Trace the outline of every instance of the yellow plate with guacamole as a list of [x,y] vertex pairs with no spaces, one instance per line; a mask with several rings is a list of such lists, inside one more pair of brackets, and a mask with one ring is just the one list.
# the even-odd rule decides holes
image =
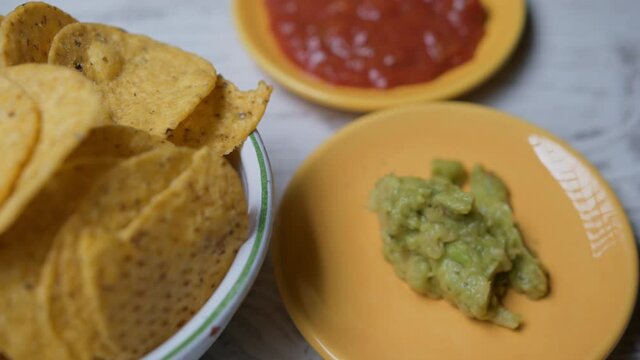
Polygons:
[[422,101],[449,99],[465,93],[486,80],[499,69],[509,56],[517,44],[524,26],[526,15],[526,0],[481,0],[488,13],[486,32],[477,49],[473,59],[443,74],[433,81],[383,90],[341,86],[331,84],[308,74],[287,58],[281,50],[271,30],[264,0],[234,0],[234,11],[235,23],[241,40],[260,67],[289,90],[310,101],[330,107],[360,112],[386,108],[397,105]]
[[[543,130],[509,115],[477,105],[449,102],[399,108],[367,115],[348,126],[316,151],[302,166],[292,180],[282,201],[272,249],[278,287],[288,311],[305,338],[326,359],[602,359],[611,351],[624,331],[635,304],[638,275],[637,248],[626,216],[616,196],[595,168],[563,141]],[[549,271],[552,287],[549,296],[535,302],[511,290],[507,294],[503,304],[523,317],[524,324],[518,332],[471,319],[444,301],[429,299],[414,292],[396,276],[391,265],[384,260],[379,225],[375,214],[368,210],[369,194],[377,180],[388,173],[404,176],[430,177],[430,163],[433,158],[458,159],[468,168],[477,162],[499,175],[509,188],[515,217],[528,247],[537,254]]]

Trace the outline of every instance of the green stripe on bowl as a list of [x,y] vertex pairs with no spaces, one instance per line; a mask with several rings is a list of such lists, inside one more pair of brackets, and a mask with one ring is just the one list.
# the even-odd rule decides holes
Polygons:
[[171,359],[188,346],[197,338],[210,327],[223,310],[225,310],[231,301],[246,284],[250,271],[253,266],[262,241],[263,243],[264,232],[266,227],[268,199],[268,178],[264,155],[254,132],[249,136],[255,149],[260,167],[261,185],[261,204],[256,239],[249,256],[248,260],[239,277],[229,292],[215,310],[211,313],[200,327],[186,338],[183,342],[167,353],[162,359],[167,360]]

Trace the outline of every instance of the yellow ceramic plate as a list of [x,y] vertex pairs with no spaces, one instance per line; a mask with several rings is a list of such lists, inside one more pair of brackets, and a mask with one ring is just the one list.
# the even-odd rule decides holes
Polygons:
[[[594,168],[569,146],[549,133],[509,115],[479,106],[460,103],[436,103],[429,105],[400,108],[368,115],[346,127],[306,161],[292,180],[282,202],[273,248],[276,277],[285,305],[297,326],[313,347],[328,359],[601,359],[611,350],[623,332],[633,309],[637,287],[638,267],[636,245],[625,214],[613,192]],[[532,301],[510,291],[505,301],[508,308],[523,315],[524,327],[517,332],[470,319],[444,301],[436,301],[416,294],[394,274],[392,267],[382,259],[378,220],[367,208],[368,196],[377,179],[388,173],[428,177],[433,157],[460,159],[468,166],[480,162],[504,179],[511,191],[515,215],[528,245],[537,253],[550,272],[552,289],[550,296],[539,301]]]
[[311,101],[327,106],[354,111],[368,111],[413,102],[453,98],[471,89],[487,79],[505,62],[517,43],[523,28],[526,10],[525,0],[481,0],[489,14],[485,34],[472,60],[444,74],[433,81],[414,85],[398,87],[390,90],[367,89],[332,85],[309,75],[288,59],[280,49],[270,29],[268,16],[265,6],[265,0],[234,0],[235,23],[242,41],[260,66],[289,90]]

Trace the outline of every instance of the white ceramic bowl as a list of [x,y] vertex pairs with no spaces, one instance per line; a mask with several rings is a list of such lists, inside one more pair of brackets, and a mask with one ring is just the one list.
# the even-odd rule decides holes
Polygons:
[[236,257],[222,282],[202,308],[179,331],[157,348],[145,356],[144,360],[187,359],[199,359],[219,336],[247,294],[260,269],[268,249],[273,218],[272,203],[273,190],[271,168],[262,140],[256,130],[248,139],[232,160],[242,178],[247,199],[250,222],[250,231],[248,239],[239,250]]

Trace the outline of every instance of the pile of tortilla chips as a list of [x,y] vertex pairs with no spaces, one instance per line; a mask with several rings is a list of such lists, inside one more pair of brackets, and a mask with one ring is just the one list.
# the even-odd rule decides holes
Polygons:
[[141,357],[172,335],[198,311],[221,281],[248,232],[247,210],[241,180],[224,156],[241,145],[261,120],[272,89],[261,82],[256,90],[244,92],[217,74],[213,66],[201,57],[148,38],[105,25],[81,23],[58,8],[35,1],[21,6],[0,19],[0,256],[0,359],[132,359]]

